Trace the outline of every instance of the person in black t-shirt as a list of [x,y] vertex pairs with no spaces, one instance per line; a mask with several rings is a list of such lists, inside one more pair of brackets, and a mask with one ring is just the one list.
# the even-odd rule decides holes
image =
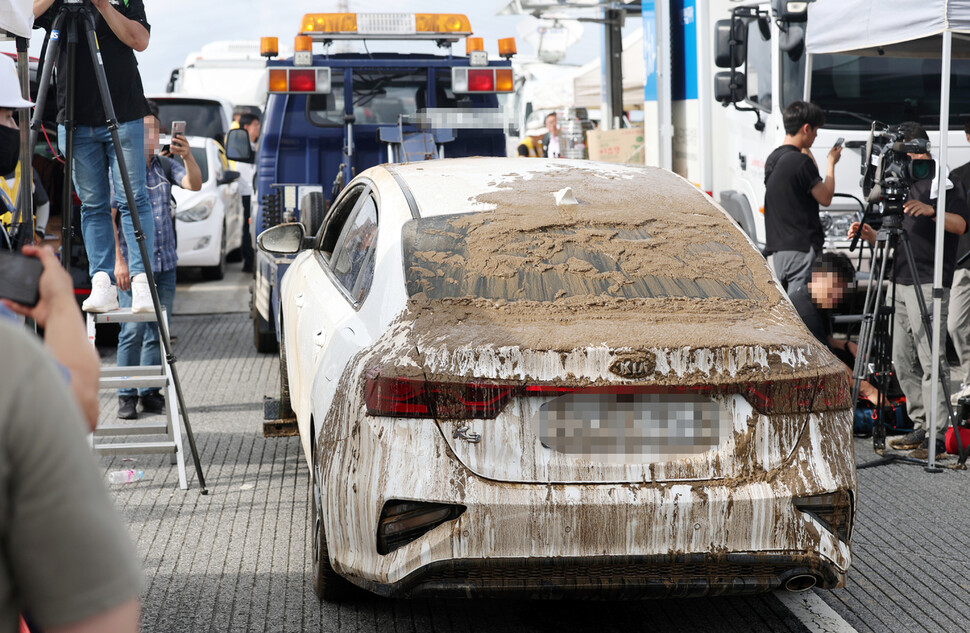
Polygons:
[[771,153],[765,162],[765,181],[766,189],[764,210],[766,231],[765,251],[769,264],[788,294],[809,281],[813,261],[821,254],[825,234],[819,216],[819,205],[829,206],[834,193],[834,168],[841,155],[841,147],[832,148],[828,154],[826,177],[822,179],[810,150],[820,128],[825,124],[824,114],[818,106],[802,101],[795,101],[788,105],[783,113],[786,134],[783,144]]
[[[895,254],[892,275],[896,284],[893,344],[893,362],[900,385],[906,398],[908,414],[914,422],[914,431],[889,443],[893,449],[927,448],[929,440],[926,407],[930,400],[932,384],[932,333],[924,327],[918,307],[917,292],[921,292],[928,309],[932,306],[932,284],[934,272],[938,189],[936,179],[927,178],[916,182],[910,187],[909,198],[903,205],[904,216],[902,226],[911,244],[916,272],[911,270],[901,249]],[[941,340],[945,340],[950,288],[953,278],[959,237],[966,231],[970,218],[963,184],[947,178],[943,271],[943,291],[941,321]],[[940,399],[935,404],[937,425],[938,453],[945,453],[941,446],[948,421],[948,411],[940,389]],[[929,138],[922,126],[914,121],[900,124],[906,141]],[[874,244],[877,235],[869,224],[852,223],[848,236],[851,240],[858,232],[860,237]],[[940,364],[940,377],[949,383],[949,364],[944,362]],[[908,154],[913,159],[930,159],[930,154]]]
[[[88,312],[105,312],[118,307],[117,291],[112,277],[114,268],[114,242],[108,176],[108,166],[113,167],[115,197],[128,243],[135,244],[134,229],[100,93],[96,88],[95,70],[80,19],[64,23],[64,28],[77,28],[79,40],[75,69],[75,122],[73,179],[81,204],[81,227],[89,262],[89,273],[92,278],[92,293],[82,306]],[[154,228],[151,205],[145,187],[144,134],[143,118],[149,113],[134,53],[147,48],[151,34],[142,0],[90,0],[99,48],[116,117],[119,124],[118,132],[148,253],[153,253]],[[66,149],[65,113],[67,97],[67,39],[65,34],[57,33],[60,44],[57,61],[58,144],[62,152]],[[132,312],[152,312],[153,306],[141,254],[137,248],[131,252]],[[35,27],[51,31],[54,19],[62,9],[62,0],[34,0]]]
[[[970,251],[970,231],[961,236],[957,251],[957,263],[951,288],[947,328],[960,362],[959,373],[961,388],[951,399],[955,405],[961,397],[970,395],[970,257],[965,257]],[[970,192],[970,161],[952,171],[950,175],[951,180],[960,182],[966,191]],[[970,143],[970,120],[966,120],[964,127],[966,138]]]

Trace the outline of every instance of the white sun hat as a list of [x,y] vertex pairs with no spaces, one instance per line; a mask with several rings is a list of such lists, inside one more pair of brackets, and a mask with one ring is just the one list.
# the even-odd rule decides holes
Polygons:
[[32,102],[23,98],[15,64],[8,56],[0,53],[0,107],[7,108],[26,108],[34,105]]

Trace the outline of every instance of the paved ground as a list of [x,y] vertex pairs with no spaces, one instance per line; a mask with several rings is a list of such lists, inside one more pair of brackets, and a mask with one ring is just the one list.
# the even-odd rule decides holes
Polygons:
[[[112,487],[143,560],[146,575],[143,624],[144,631],[475,631],[833,631],[808,619],[808,628],[775,596],[633,603],[415,600],[397,601],[365,596],[343,606],[320,605],[309,585],[308,476],[297,438],[263,438],[261,432],[263,395],[272,393],[278,378],[277,357],[257,355],[252,348],[250,320],[241,313],[187,315],[178,309],[172,323],[179,369],[210,493],[202,497],[190,464],[189,491],[178,490],[175,468],[160,456],[138,457],[138,466],[146,471],[145,481]],[[970,480],[964,471],[929,475],[916,466],[896,465],[860,471],[860,507],[854,539],[855,561],[847,590],[817,593],[858,631],[963,631],[970,616],[966,598],[970,583],[966,552],[970,537],[962,522],[968,514],[964,493]],[[221,291],[220,308],[246,299],[241,274],[234,273]],[[113,393],[102,396],[103,420],[113,420],[116,406]],[[860,461],[871,457],[870,442],[859,440],[856,450]],[[118,457],[100,459],[105,471],[120,467]]]

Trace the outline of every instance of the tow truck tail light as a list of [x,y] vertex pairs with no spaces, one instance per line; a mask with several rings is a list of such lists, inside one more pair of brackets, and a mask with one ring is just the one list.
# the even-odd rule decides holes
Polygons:
[[368,414],[374,416],[449,419],[495,419],[513,397],[556,396],[572,393],[595,394],[658,394],[712,397],[738,394],[742,396],[761,414],[802,413],[850,408],[848,382],[843,376],[717,385],[655,386],[651,385],[613,385],[582,387],[542,384],[518,385],[483,382],[447,382],[427,381],[421,378],[388,377],[380,375],[380,369],[375,367],[368,372],[365,384],[365,401]]
[[513,92],[514,78],[511,68],[480,68],[454,67],[452,71],[452,89],[456,94],[478,93]]
[[327,66],[316,68],[270,68],[269,73],[269,93],[301,93],[326,94],[331,91],[330,70]]

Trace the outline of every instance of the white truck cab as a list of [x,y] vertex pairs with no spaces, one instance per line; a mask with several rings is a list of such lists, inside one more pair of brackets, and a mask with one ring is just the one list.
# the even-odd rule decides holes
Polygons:
[[[825,111],[826,121],[811,149],[824,178],[828,152],[838,138],[845,138],[845,147],[835,172],[836,198],[822,213],[827,248],[844,248],[848,226],[862,210],[861,158],[873,121],[891,125],[916,120],[927,129],[933,149],[939,146],[939,132],[941,57],[911,58],[806,53],[805,38],[811,23],[807,2],[774,1],[721,6],[723,13],[711,12],[712,27],[705,36],[713,37],[714,65],[727,69],[713,75],[714,96],[725,108],[712,107],[711,132],[719,155],[710,157],[714,196],[759,246],[764,247],[764,167],[766,158],[785,138],[782,111],[787,104],[797,100],[812,101]],[[970,146],[962,130],[970,115],[970,60],[953,59],[948,168],[954,169],[970,160]]]

